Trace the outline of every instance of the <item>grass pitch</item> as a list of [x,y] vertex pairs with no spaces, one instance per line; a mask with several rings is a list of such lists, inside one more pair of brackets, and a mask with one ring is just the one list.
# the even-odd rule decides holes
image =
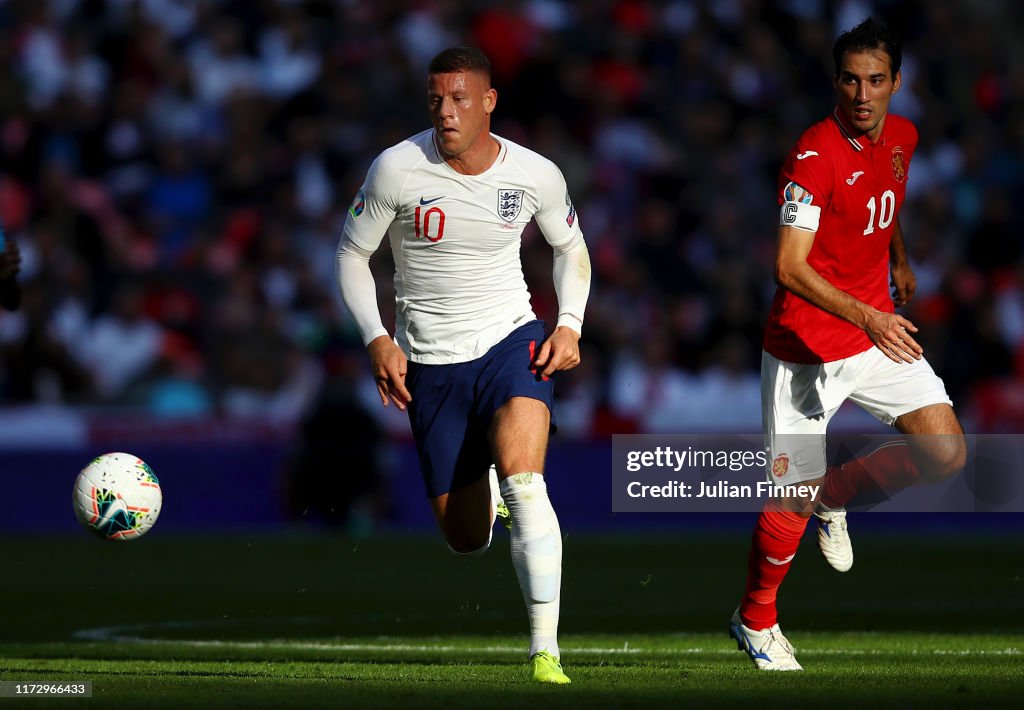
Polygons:
[[861,534],[852,528],[858,561],[845,576],[830,570],[807,539],[781,594],[783,625],[806,672],[783,674],[758,673],[725,633],[743,583],[748,533],[695,533],[613,537],[567,537],[565,545],[561,638],[564,666],[574,683],[567,687],[540,687],[525,681],[526,617],[503,537],[485,557],[467,562],[450,556],[439,538],[350,539],[325,535],[184,538],[159,535],[128,544],[113,544],[78,536],[47,539],[9,538],[0,543],[5,575],[0,590],[0,681],[92,681],[93,700],[0,700],[0,708],[31,703],[32,707],[107,702],[143,707],[526,707],[730,705],[1018,704],[1024,690],[1024,536],[922,536]]

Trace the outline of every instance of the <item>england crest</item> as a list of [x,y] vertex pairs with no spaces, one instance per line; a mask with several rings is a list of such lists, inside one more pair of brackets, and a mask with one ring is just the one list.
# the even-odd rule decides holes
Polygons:
[[498,189],[497,210],[500,217],[506,222],[513,222],[518,216],[522,208],[524,195],[525,190],[502,189]]

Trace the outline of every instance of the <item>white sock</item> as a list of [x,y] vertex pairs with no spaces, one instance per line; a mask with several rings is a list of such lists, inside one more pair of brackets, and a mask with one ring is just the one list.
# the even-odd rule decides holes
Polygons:
[[491,520],[492,528],[495,521],[498,505],[504,502],[500,492],[500,485],[497,478],[496,468],[493,463],[489,469],[488,474],[491,499]]
[[538,473],[518,473],[500,482],[500,492],[510,511],[512,521],[511,536],[512,560],[528,610],[531,633],[530,657],[543,649],[556,657],[560,655],[557,640],[557,630],[559,614],[562,542],[558,520],[548,498],[544,476]]

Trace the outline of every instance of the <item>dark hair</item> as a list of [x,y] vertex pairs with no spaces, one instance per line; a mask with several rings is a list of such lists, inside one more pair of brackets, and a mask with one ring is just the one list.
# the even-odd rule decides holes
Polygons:
[[869,17],[848,31],[842,33],[837,39],[833,47],[833,57],[835,65],[835,76],[839,75],[844,54],[848,52],[860,52],[868,50],[880,49],[886,52],[890,58],[892,78],[900,71],[902,59],[902,51],[900,42],[896,35],[883,23],[874,18]]
[[469,71],[481,73],[486,76],[489,84],[491,80],[491,66],[488,58],[479,48],[461,46],[448,48],[442,51],[431,60],[428,69],[429,74],[451,73]]

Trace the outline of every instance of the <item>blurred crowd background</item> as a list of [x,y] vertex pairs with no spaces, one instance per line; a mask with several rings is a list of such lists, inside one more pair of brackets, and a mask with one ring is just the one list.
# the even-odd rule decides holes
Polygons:
[[[833,107],[831,45],[838,32],[875,13],[904,37],[904,84],[891,109],[914,120],[922,136],[912,164],[902,223],[918,281],[917,297],[906,311],[970,430],[1019,431],[1024,425],[1024,79],[1022,6],[1012,1],[944,2],[781,0],[422,1],[358,0],[8,0],[0,4],[0,204],[6,235],[21,247],[23,300],[19,311],[0,313],[0,390],[5,407],[38,405],[157,418],[256,418],[304,424],[309,439],[330,441],[342,416],[367,437],[406,430],[403,415],[379,406],[357,332],[337,293],[333,258],[347,208],[377,153],[427,126],[425,68],[434,53],[453,44],[478,45],[491,57],[499,100],[493,130],[554,160],[566,175],[595,264],[581,368],[560,378],[557,389],[561,432],[578,437],[736,427],[756,432],[760,418],[758,374],[762,325],[772,293],[777,170],[796,137]],[[554,322],[550,249],[532,228],[523,245],[524,267],[538,313]],[[392,265],[386,247],[373,261],[386,325],[393,325]]]

